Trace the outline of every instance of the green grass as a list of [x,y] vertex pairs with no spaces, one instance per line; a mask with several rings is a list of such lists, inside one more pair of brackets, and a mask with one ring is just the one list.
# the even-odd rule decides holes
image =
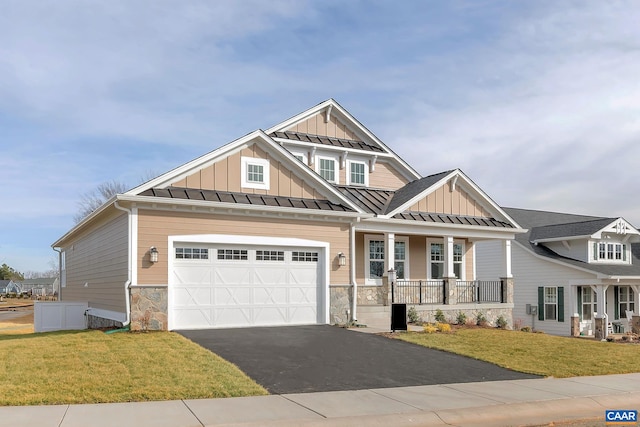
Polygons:
[[19,335],[0,335],[0,405],[27,405],[116,402],[225,397],[259,395],[269,394],[264,389],[254,382],[235,366],[177,334],[168,332],[146,333],[119,333],[108,335],[98,331],[82,331]]
[[396,338],[424,346],[447,351],[486,361],[516,371],[560,378],[566,377],[616,374],[640,372],[640,345],[603,342],[598,342],[591,340],[494,329],[472,328],[474,329],[460,329],[452,333],[407,333],[399,334]]

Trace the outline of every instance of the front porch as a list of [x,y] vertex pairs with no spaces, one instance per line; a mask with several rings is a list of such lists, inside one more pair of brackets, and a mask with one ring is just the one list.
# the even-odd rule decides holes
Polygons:
[[584,284],[571,286],[571,307],[572,312],[571,321],[571,336],[592,336],[598,340],[605,340],[609,336],[616,334],[624,334],[629,333],[640,334],[640,316],[637,311],[640,306],[640,284],[616,282],[615,284],[611,283]]

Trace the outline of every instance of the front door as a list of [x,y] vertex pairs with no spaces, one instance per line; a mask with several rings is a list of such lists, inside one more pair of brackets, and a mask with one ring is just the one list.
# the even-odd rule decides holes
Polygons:
[[580,331],[582,335],[592,335],[595,328],[594,321],[597,308],[597,300],[595,291],[589,286],[578,287],[578,295],[579,299],[578,303],[580,308]]

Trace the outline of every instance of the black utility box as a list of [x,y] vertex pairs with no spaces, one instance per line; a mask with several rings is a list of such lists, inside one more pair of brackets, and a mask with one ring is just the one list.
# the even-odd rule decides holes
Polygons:
[[395,332],[397,330],[407,330],[407,304],[394,303],[391,307],[391,330]]

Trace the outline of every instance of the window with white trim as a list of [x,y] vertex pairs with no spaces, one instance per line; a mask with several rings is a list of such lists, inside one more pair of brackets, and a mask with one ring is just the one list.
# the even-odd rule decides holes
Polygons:
[[394,244],[394,267],[396,271],[396,279],[401,280],[408,278],[407,264],[408,256],[408,241],[404,240],[396,240]]
[[308,164],[307,157],[308,156],[303,153],[299,152],[292,152],[293,156],[299,160],[306,165]]
[[204,260],[208,259],[208,249],[204,248],[177,247],[175,250],[175,259],[200,259]]
[[597,295],[595,291],[589,287],[585,286],[581,288],[581,305],[582,303],[581,312],[582,315],[581,320],[584,321],[590,321],[593,319],[593,315],[597,310]]
[[557,320],[557,287],[544,287],[544,320]]
[[241,187],[248,188],[268,190],[270,185],[270,173],[269,160],[249,157],[241,157]]
[[354,185],[367,185],[367,168],[365,163],[363,162],[349,161],[349,184]]
[[[436,243],[432,242],[429,246],[430,247],[429,258],[430,274],[429,279],[441,279],[444,277],[445,259],[445,247],[444,243]],[[464,245],[461,243],[453,243],[453,272],[456,278],[463,281],[464,251]]]
[[594,242],[593,257],[595,261],[608,262],[626,263],[628,258],[627,251],[628,246],[626,244],[611,242]]
[[337,183],[336,168],[336,160],[327,158],[318,158],[318,173],[326,180],[330,182]]
[[378,284],[382,284],[382,278],[384,274],[385,248],[384,241],[382,238],[370,237],[372,238],[367,238],[365,243],[366,247],[366,279],[371,283]]
[[218,249],[217,254],[217,260],[248,260],[248,251],[240,249]]
[[626,318],[626,311],[635,311],[635,296],[633,288],[629,286],[619,286],[618,288],[619,318]]
[[284,261],[284,251],[259,250],[256,250],[256,261]]

